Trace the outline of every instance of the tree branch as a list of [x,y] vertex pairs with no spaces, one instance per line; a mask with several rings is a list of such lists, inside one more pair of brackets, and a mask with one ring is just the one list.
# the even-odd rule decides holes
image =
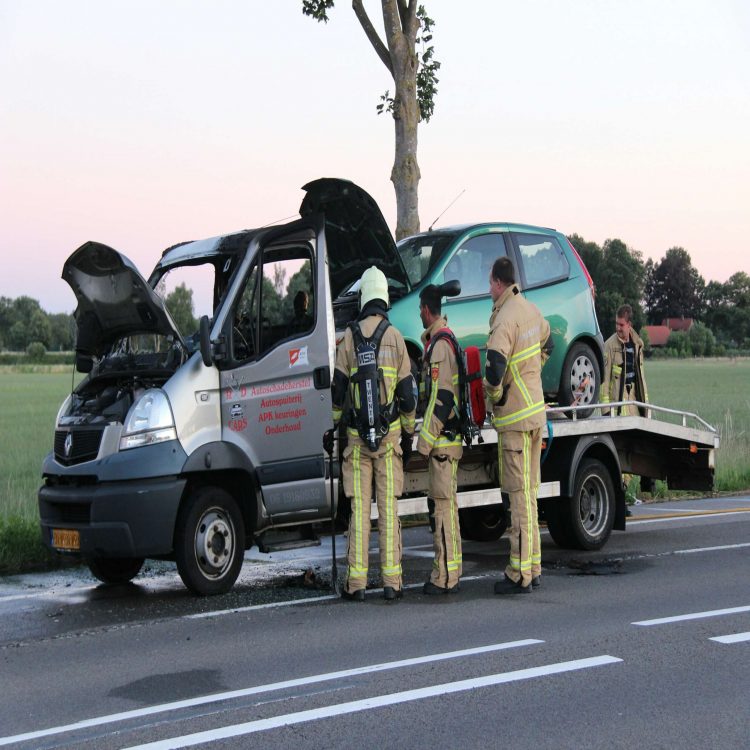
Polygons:
[[391,58],[388,49],[382,41],[371,22],[363,5],[362,0],[352,0],[352,7],[359,22],[376,53],[393,77],[394,73]]

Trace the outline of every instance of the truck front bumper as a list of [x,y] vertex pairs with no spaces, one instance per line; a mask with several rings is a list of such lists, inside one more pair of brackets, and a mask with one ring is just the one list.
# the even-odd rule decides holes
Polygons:
[[[38,496],[42,539],[47,547],[88,557],[147,557],[167,555],[172,552],[175,521],[186,480],[178,477],[162,477],[123,482],[111,482],[89,485],[47,484],[40,488]],[[77,546],[69,541],[62,547],[54,543],[53,530],[64,531],[77,531]],[[76,535],[65,534],[67,540],[76,539]]]

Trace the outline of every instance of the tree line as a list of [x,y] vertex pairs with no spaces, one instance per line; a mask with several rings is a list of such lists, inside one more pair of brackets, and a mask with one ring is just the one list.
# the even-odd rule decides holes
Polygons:
[[[672,332],[666,348],[679,356],[707,356],[750,351],[750,275],[741,271],[734,274],[724,283],[713,281],[706,282],[693,266],[688,252],[680,247],[670,248],[662,259],[644,261],[640,252],[629,247],[621,239],[608,239],[601,246],[574,233],[569,239],[587,266],[596,288],[595,303],[598,320],[605,338],[613,334],[616,309],[625,302],[634,308],[634,327],[641,332],[645,324],[660,325],[665,318],[691,318],[695,322],[688,332]],[[13,299],[0,296],[0,350],[25,351],[32,345],[37,356],[45,351],[69,351],[74,348],[75,324],[71,313],[46,313],[37,300],[23,296]],[[165,297],[165,302],[180,331],[186,335],[198,327],[193,312],[192,291],[181,284]],[[309,271],[304,270],[290,280],[289,289],[309,288]],[[268,299],[278,296],[280,305],[285,279],[274,279],[266,294]]]
[[640,252],[629,247],[621,239],[608,239],[601,246],[578,235],[568,237],[588,268],[596,288],[595,303],[598,320],[605,339],[614,332],[615,314],[620,305],[627,303],[633,307],[635,329],[641,331],[644,325],[661,325],[666,318],[689,318],[695,322],[688,331],[672,332],[667,345],[668,352],[680,356],[708,356],[750,351],[750,275],[741,271],[734,274],[724,283],[713,281],[706,282],[692,264],[689,253],[682,247],[671,247],[660,261],[644,260]]

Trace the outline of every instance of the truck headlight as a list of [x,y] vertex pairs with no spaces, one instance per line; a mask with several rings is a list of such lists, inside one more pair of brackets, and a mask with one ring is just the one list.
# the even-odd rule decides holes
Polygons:
[[171,408],[166,394],[160,389],[149,389],[143,393],[131,407],[125,420],[119,446],[123,450],[176,439],[176,432]]
[[69,412],[72,399],[71,394],[68,394],[58,411],[55,423],[56,426],[59,426],[63,417],[67,416]]

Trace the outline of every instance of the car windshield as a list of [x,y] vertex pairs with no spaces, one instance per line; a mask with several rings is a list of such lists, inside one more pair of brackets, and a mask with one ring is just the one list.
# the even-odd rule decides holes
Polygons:
[[456,237],[456,233],[429,233],[405,238],[396,244],[412,287],[419,285],[429,272],[440,259]]

